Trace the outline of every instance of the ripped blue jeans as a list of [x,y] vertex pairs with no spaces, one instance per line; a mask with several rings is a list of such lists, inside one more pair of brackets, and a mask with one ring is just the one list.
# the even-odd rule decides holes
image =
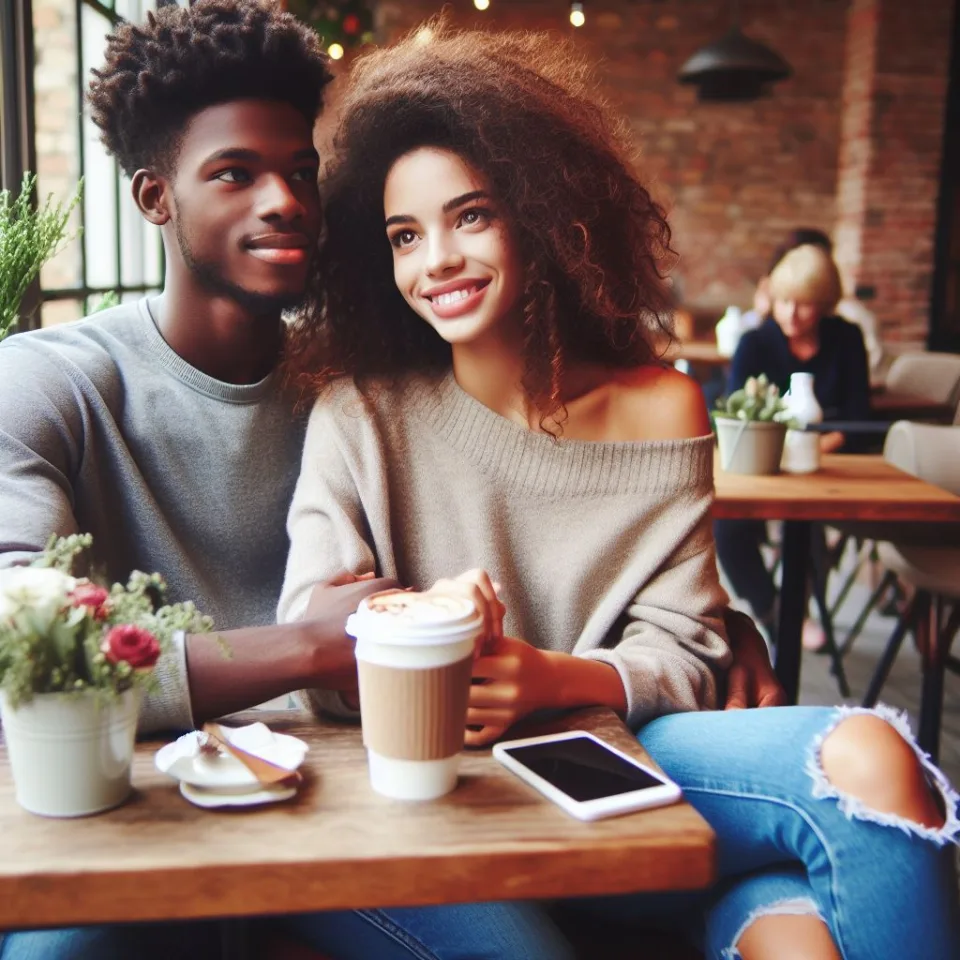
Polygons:
[[[692,916],[703,916],[702,946],[708,960],[739,960],[739,938],[757,917],[767,914],[813,914],[825,921],[844,960],[891,960],[910,957],[926,960],[956,960],[960,955],[960,924],[952,842],[960,831],[956,794],[943,776],[915,746],[946,815],[943,827],[936,831],[867,809],[864,804],[833,789],[819,764],[819,746],[830,731],[854,710],[846,708],[787,707],[674,715],[656,719],[640,731],[638,739],[717,832],[719,884],[705,894],[631,895],[576,902],[587,910],[630,922],[689,928]],[[881,707],[877,712],[913,743],[906,721],[896,711]]]

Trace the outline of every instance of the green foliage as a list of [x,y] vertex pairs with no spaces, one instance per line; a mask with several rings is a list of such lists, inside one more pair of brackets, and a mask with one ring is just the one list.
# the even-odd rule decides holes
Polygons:
[[25,172],[18,197],[12,199],[8,190],[0,191],[0,341],[8,334],[18,319],[22,299],[30,285],[38,275],[44,264],[56,254],[67,240],[67,225],[71,212],[78,203],[82,194],[82,180],[71,198],[64,203],[54,202],[52,195],[48,195],[42,206],[34,207],[32,200],[37,181],[36,175]]
[[[210,631],[212,620],[200,614],[192,603],[162,604],[167,587],[159,574],[132,573],[127,583],[100,588],[89,580],[73,578],[70,571],[79,555],[93,544],[90,535],[75,535],[64,538],[53,537],[32,566],[0,570],[0,685],[13,707],[29,701],[35,693],[94,691],[105,698],[115,697],[136,684],[149,687],[154,681],[152,669],[159,648],[161,656],[177,630],[193,633]],[[138,636],[154,655],[139,666],[131,653],[127,659],[117,656],[109,635],[118,627],[140,629]]]
[[93,539],[91,534],[75,534],[64,537],[59,537],[54,533],[48,540],[44,550],[30,565],[35,568],[51,568],[69,575],[73,570],[76,559],[79,555],[92,546]]
[[757,378],[750,377],[743,388],[734,392],[727,398],[720,398],[713,413],[714,418],[729,419],[754,422],[779,422],[789,426],[792,424],[786,404],[782,397],[778,385],[770,382],[766,375],[762,374]]
[[88,315],[118,306],[121,303],[119,295],[116,291],[111,290],[103,294],[97,303],[88,311]]

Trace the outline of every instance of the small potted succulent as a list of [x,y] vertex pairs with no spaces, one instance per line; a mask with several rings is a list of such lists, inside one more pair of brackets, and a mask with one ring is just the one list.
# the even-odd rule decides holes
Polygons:
[[776,474],[779,470],[787,429],[792,425],[790,413],[777,385],[762,375],[747,379],[744,387],[719,400],[713,414],[719,449],[721,468],[726,472],[756,475]]
[[210,629],[211,623],[190,603],[159,605],[166,587],[160,575],[134,572],[126,585],[103,586],[72,574],[75,558],[92,544],[89,534],[53,538],[32,565],[0,570],[0,711],[18,802],[28,811],[47,816],[80,816],[119,806],[131,792],[130,768],[142,690],[154,683],[153,668],[175,631],[197,632]]

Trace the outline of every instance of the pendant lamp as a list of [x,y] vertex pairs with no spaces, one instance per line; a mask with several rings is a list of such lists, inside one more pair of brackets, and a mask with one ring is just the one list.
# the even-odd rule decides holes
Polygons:
[[700,101],[731,102],[756,100],[766,93],[769,84],[789,77],[793,70],[782,57],[768,46],[744,35],[739,28],[739,2],[734,2],[734,25],[724,37],[698,51],[683,65],[678,76],[680,83],[697,85]]

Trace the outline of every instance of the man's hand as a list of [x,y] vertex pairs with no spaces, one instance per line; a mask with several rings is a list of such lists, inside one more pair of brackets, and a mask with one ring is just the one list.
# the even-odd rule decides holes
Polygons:
[[318,584],[313,588],[303,619],[311,648],[309,652],[314,664],[315,686],[344,691],[356,691],[358,685],[354,650],[356,641],[345,633],[345,625],[348,617],[355,612],[361,601],[374,593],[397,588],[395,581],[375,577],[373,573],[358,575],[345,573],[329,581]]
[[[354,641],[344,633],[346,621],[366,595],[397,587],[393,581],[364,576],[344,575],[314,588],[304,618],[296,623],[240,629],[212,634],[189,635],[185,641],[193,719],[198,723],[244,709],[296,690],[313,687],[354,691],[357,687]],[[222,642],[230,649],[230,658],[223,657]]]
[[466,746],[480,746],[493,742],[515,723],[538,708],[551,705],[556,692],[553,680],[554,673],[549,656],[519,639],[503,636],[490,650],[475,661],[467,715]]
[[726,628],[733,654],[733,662],[728,672],[725,709],[777,706],[786,704],[786,696],[774,673],[764,640],[750,617],[743,613],[727,608],[725,615]]

